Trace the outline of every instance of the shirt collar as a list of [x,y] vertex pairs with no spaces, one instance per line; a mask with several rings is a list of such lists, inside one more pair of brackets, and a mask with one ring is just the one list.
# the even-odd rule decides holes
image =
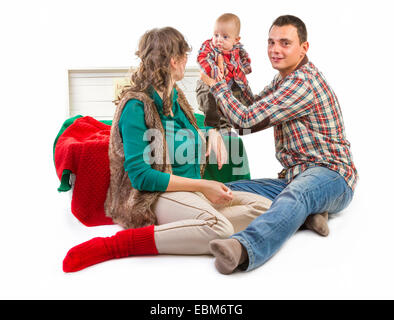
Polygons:
[[[309,60],[307,56],[305,55],[304,57],[294,70],[287,76],[286,75],[286,79],[288,76],[296,71],[302,67],[309,62]],[[278,81],[279,81],[283,80],[281,75],[280,74],[279,72],[276,76],[277,80]]]
[[307,56],[305,55],[303,59],[301,61],[297,66],[295,70],[294,71],[298,70],[299,69],[304,65],[309,62],[309,60]]

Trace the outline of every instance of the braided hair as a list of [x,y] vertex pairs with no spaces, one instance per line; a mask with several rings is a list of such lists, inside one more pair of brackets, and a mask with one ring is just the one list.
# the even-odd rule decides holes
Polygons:
[[172,27],[165,27],[163,28],[157,28],[147,31],[140,39],[138,49],[135,54],[140,59],[140,63],[137,69],[130,74],[131,85],[129,90],[143,92],[147,92],[151,85],[152,86],[163,93],[163,111],[164,115],[168,116],[172,107],[172,88],[169,87],[171,82],[170,61],[171,58],[178,58],[183,56],[192,50],[181,33]]

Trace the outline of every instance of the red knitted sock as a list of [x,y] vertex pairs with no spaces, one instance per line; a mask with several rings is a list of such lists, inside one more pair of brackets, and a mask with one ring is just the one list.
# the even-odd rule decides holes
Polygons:
[[71,248],[63,261],[63,272],[73,272],[81,270],[92,265],[112,259],[115,259],[125,257],[132,255],[154,255],[158,254],[154,239],[154,225],[136,229],[129,229],[118,232],[113,237],[97,237]]

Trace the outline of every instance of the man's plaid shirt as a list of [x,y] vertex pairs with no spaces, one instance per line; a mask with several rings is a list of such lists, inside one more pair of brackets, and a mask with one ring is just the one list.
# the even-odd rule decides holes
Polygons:
[[258,95],[250,99],[250,106],[244,106],[236,99],[232,95],[224,81],[219,82],[210,88],[223,112],[236,125],[242,128],[250,128],[262,122],[268,123],[266,128],[274,126],[276,157],[286,170],[285,179],[289,182],[306,169],[317,165],[324,166],[339,173],[347,182],[350,187],[354,190],[358,177],[352,158],[350,150],[350,144],[346,139],[341,110],[336,96],[319,70],[305,57],[305,63],[282,80],[279,73],[268,86]]

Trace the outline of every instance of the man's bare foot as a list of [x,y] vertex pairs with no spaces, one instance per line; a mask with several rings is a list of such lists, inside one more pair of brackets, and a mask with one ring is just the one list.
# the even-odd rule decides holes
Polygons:
[[329,228],[327,223],[328,221],[328,212],[323,212],[325,213],[313,214],[309,215],[306,220],[303,226],[308,229],[316,232],[322,236],[327,236],[329,233]]
[[212,253],[216,258],[215,261],[215,265],[218,271],[223,274],[229,274],[233,272],[239,265],[246,261],[247,257],[247,252],[245,248],[241,244],[238,240],[234,239],[218,239],[216,240],[212,240],[209,245]]

